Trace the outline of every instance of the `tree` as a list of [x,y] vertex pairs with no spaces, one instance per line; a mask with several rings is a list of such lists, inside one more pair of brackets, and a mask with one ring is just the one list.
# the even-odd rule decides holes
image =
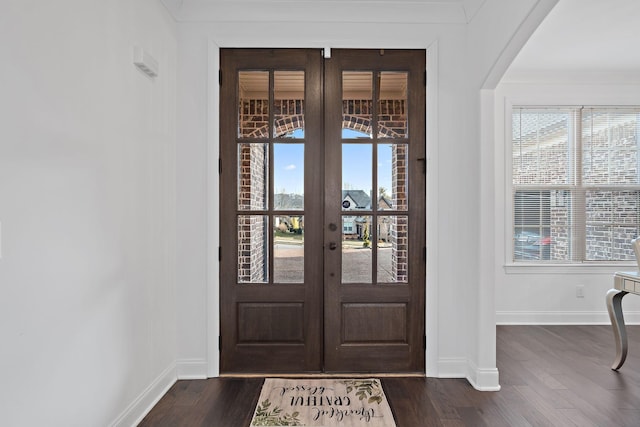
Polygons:
[[370,239],[369,226],[367,223],[364,228],[363,237],[363,247],[367,248],[368,247],[370,246]]

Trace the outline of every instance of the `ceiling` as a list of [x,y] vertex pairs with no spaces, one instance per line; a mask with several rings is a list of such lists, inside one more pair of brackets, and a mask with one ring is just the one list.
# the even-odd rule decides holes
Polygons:
[[560,0],[530,38],[509,68],[507,76],[530,73],[568,72],[579,73],[631,73],[640,74],[640,0]]
[[[640,0],[560,0],[530,38],[509,68],[505,80],[521,75],[551,73],[615,73],[638,74],[640,79]],[[470,22],[487,0],[161,0],[177,20],[183,22],[234,22],[239,15],[249,22],[311,22],[378,22],[382,15],[386,22],[465,23]],[[342,13],[334,13],[338,6]]]
[[241,15],[243,21],[250,22],[256,21],[263,22],[342,22],[453,23],[468,23],[487,0],[161,0],[177,21],[182,22],[236,22]]

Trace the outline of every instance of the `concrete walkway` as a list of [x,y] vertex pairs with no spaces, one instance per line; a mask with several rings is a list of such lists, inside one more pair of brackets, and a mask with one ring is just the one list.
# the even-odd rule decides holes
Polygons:
[[[276,243],[274,250],[274,282],[279,283],[303,283],[304,269],[303,246]],[[372,279],[372,250],[369,248],[343,247],[342,278],[342,283],[370,283]],[[391,247],[378,248],[378,256],[377,283],[390,283],[394,281],[391,271]]]

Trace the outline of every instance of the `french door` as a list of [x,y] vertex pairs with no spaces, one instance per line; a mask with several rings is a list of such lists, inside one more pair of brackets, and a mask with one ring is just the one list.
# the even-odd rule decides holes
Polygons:
[[425,52],[416,50],[332,50],[328,60],[317,49],[225,49],[221,50],[220,135],[221,220],[220,225],[221,373],[297,373],[424,372],[425,238]]

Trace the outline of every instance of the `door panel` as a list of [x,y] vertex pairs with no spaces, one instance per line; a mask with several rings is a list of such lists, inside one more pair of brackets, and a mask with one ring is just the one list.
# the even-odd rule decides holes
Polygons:
[[[424,51],[332,50],[332,57],[325,62],[325,168],[327,177],[324,206],[326,223],[342,226],[325,228],[325,266],[324,369],[328,372],[419,372],[424,370],[424,319],[425,263],[423,256],[425,237],[425,177],[423,169],[425,154],[425,99],[424,78],[425,58]],[[342,251],[330,249],[339,245]]]
[[366,344],[375,342],[396,343],[407,343],[407,303],[345,303],[343,306],[343,315],[342,319],[343,327],[343,341],[347,344]]
[[322,56],[319,50],[222,49],[221,54],[222,83],[220,92],[221,130],[221,261],[221,371],[225,373],[242,372],[316,372],[322,370],[322,197],[323,185],[322,152]]
[[424,372],[424,300],[425,182],[424,167],[425,134],[424,51],[332,50],[332,59],[324,60],[320,49],[222,49],[221,54],[221,221],[221,373],[377,372]]

